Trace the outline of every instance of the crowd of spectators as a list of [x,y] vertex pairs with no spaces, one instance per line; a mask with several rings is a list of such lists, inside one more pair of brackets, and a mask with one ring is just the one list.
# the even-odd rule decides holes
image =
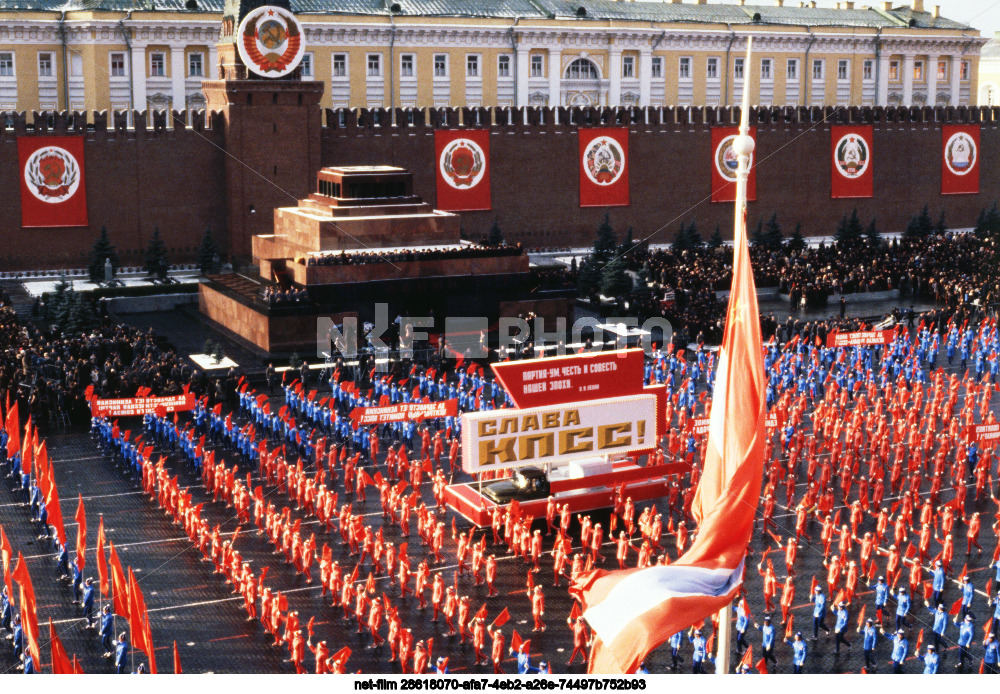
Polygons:
[[263,299],[269,305],[286,305],[302,303],[308,301],[308,293],[304,287],[283,289],[279,287],[268,285],[263,291]]
[[307,257],[306,262],[308,266],[343,265],[407,262],[431,260],[509,256],[521,255],[524,251],[520,244],[513,245],[501,244],[499,245],[466,245],[450,247],[426,248],[402,248],[391,250],[350,252],[343,251],[332,253],[313,254]]

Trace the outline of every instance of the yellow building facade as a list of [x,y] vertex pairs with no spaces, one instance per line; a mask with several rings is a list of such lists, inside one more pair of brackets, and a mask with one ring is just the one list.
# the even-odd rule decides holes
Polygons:
[[[740,5],[614,0],[306,0],[291,4],[303,25],[306,51],[301,77],[325,82],[324,107],[565,106],[674,106],[727,105],[741,102],[744,77],[752,75],[751,103],[763,105],[972,105],[979,99],[980,53],[986,41],[977,30],[941,16],[937,7],[883,3],[865,8],[846,1],[835,9],[806,4]],[[130,10],[98,10],[28,11],[11,9],[0,2],[0,111],[163,109],[204,108],[201,81],[218,74],[216,46],[222,15],[220,0],[143,0]],[[753,36],[752,65],[744,65],[746,37]]]

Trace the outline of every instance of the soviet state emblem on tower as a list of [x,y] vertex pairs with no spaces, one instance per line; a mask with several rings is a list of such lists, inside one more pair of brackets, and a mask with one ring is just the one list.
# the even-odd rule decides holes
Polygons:
[[247,68],[256,74],[264,77],[277,78],[285,76],[294,70],[302,60],[305,46],[302,40],[302,28],[295,16],[288,10],[276,6],[266,5],[254,9],[245,16],[238,29],[236,42],[239,54]]

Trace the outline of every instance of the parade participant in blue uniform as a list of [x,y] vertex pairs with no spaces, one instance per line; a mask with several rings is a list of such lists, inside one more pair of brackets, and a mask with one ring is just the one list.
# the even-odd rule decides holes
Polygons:
[[905,636],[904,630],[900,628],[894,634],[882,632],[885,637],[893,642],[891,657],[891,661],[893,666],[893,672],[897,674],[901,674],[903,665],[906,659],[908,651],[909,643]]
[[935,604],[942,602],[942,595],[946,585],[946,576],[940,560],[936,560],[935,563],[932,578],[932,588],[933,590],[932,603]]
[[112,652],[115,650],[113,641],[115,616],[112,611],[110,604],[103,606],[101,621],[101,626],[99,634],[101,638],[101,644],[104,651],[102,656],[108,658],[112,656]]
[[[997,636],[998,627],[1000,624],[1000,590],[998,590],[997,595],[989,604],[994,608],[990,630],[993,635]],[[999,569],[997,573],[1000,573]]]
[[526,674],[531,671],[530,654],[523,641],[518,647],[518,650],[516,655],[517,669],[518,674]]
[[[436,661],[435,668],[435,674],[449,674],[449,670],[447,666],[447,659],[443,657],[439,657]],[[526,674],[520,670],[520,659],[519,661],[519,674]]]
[[863,650],[865,662],[865,666],[869,672],[874,672],[876,668],[876,662],[874,654],[878,633],[873,625],[873,618],[867,618],[865,626],[863,630],[859,627],[857,631],[863,634]]
[[884,576],[879,576],[876,585],[874,586],[876,618],[881,628],[883,624],[884,614],[888,596],[889,588],[885,581]]
[[13,630],[12,626],[13,610],[10,600],[7,594],[6,585],[0,589],[0,628],[7,632],[6,637],[9,641],[12,637]]
[[906,619],[910,609],[911,601],[909,596],[906,591],[905,587],[900,586],[897,596],[897,604],[895,616],[895,624],[897,632],[908,625]]
[[736,642],[737,654],[742,655],[743,651],[750,647],[746,639],[746,632],[749,625],[749,621],[747,614],[745,601],[742,597],[738,603],[736,609],[736,631],[737,637]]
[[95,588],[92,578],[86,578],[83,600],[83,608],[84,616],[87,620],[87,624],[86,628],[91,629],[95,628],[94,610]]
[[847,641],[845,636],[848,626],[849,615],[846,602],[841,600],[833,611],[836,616],[836,621],[834,630],[836,638],[835,643],[835,654],[839,656],[840,650],[840,646],[842,643],[851,649],[851,642]]
[[682,644],[683,631],[677,631],[669,638],[669,642],[671,649],[671,660],[672,658],[671,670],[676,671],[683,659],[679,652]]
[[936,608],[931,608],[928,601],[925,601],[925,606],[934,618],[932,629],[934,636],[934,647],[939,650],[944,642],[944,636],[947,628],[948,616],[943,603],[939,603]]
[[129,644],[127,638],[126,632],[122,632],[115,643],[115,650],[114,661],[117,674],[126,674],[130,672],[128,660],[129,652]]
[[966,574],[961,585],[962,591],[961,616],[964,617],[971,609],[971,605],[975,592],[970,576]]
[[971,654],[969,648],[974,637],[974,619],[972,614],[966,614],[964,619],[959,627],[959,635],[957,641],[959,648],[959,663],[956,664],[956,669],[964,670],[966,658],[971,660]]
[[797,632],[794,636],[794,641],[786,638],[785,641],[791,645],[793,650],[793,674],[801,674],[808,652],[807,646],[802,636],[801,632]]
[[711,657],[707,654],[706,647],[706,640],[702,637],[702,633],[700,629],[694,629],[692,634],[689,634],[688,638],[693,647],[692,663],[693,661],[692,669],[693,673],[698,674],[704,673],[703,665],[706,657]]
[[755,628],[760,628],[762,636],[762,658],[766,661],[770,660],[777,667],[777,661],[773,652],[774,640],[776,632],[771,622],[771,615],[764,615],[764,624],[761,626],[754,624]]
[[923,674],[937,674],[939,665],[940,658],[935,645],[928,645],[926,654],[917,656],[924,662],[924,667]]
[[1000,660],[1000,644],[993,633],[989,633],[984,643],[984,673],[998,674],[998,660]]
[[813,595],[810,596],[810,601],[814,603],[813,614],[813,634],[812,641],[818,640],[818,632],[821,627],[827,634],[831,630],[825,625],[826,605],[827,599],[820,586],[816,586]]
[[19,668],[22,669],[24,674],[36,674],[35,664],[30,651],[26,651],[22,657],[23,661]]

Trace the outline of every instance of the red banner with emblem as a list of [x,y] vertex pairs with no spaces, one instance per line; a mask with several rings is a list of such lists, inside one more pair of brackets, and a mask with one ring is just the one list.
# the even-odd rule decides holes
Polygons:
[[979,155],[980,125],[942,125],[942,173],[941,194],[978,194],[980,179]]
[[894,328],[885,330],[860,331],[848,332],[832,332],[828,334],[826,344],[827,348],[875,345],[884,345],[891,344],[894,338],[895,332]]
[[[736,172],[738,164],[736,156],[732,148],[733,141],[739,133],[739,129],[735,127],[717,127],[711,129],[713,159],[711,181],[711,202],[733,202],[736,197]],[[750,158],[750,167],[747,185],[747,200],[752,201],[756,200],[755,152]],[[749,134],[756,142],[756,128],[749,128]]]
[[472,130],[435,130],[435,143],[437,174],[437,208],[448,211],[491,210],[491,197],[489,159],[489,131],[482,129]]
[[831,198],[860,198],[873,197],[873,126],[831,126]]
[[84,136],[47,136],[43,137],[17,137],[19,164],[22,227],[31,228],[60,227],[79,227],[88,225],[84,161]]
[[628,128],[624,127],[615,128],[582,128],[578,131],[580,166],[580,207],[629,206],[629,192]]

